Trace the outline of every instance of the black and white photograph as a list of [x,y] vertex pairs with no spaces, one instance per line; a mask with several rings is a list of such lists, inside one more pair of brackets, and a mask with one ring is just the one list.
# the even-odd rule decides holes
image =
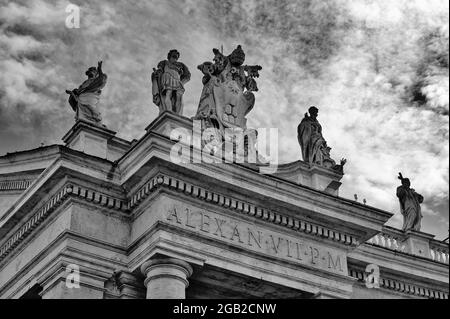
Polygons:
[[317,302],[301,299],[368,300],[417,299],[448,300],[449,288],[449,2],[445,0],[49,0],[0,0],[0,303],[15,299],[106,300],[114,306],[131,299],[147,300],[144,309],[154,309],[148,318],[293,318],[293,309]]

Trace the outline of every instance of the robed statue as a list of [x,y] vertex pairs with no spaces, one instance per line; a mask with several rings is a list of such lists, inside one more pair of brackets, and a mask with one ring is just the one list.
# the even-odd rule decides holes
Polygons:
[[400,205],[400,209],[404,219],[403,227],[403,231],[413,230],[420,231],[421,227],[421,221],[422,217],[420,204],[422,203],[424,199],[422,195],[418,194],[414,189],[410,188],[411,184],[409,178],[404,178],[400,172],[399,177],[402,185],[397,188],[397,196],[399,199]]
[[107,82],[107,75],[102,70],[102,61],[99,61],[97,67],[90,67],[86,72],[88,79],[81,84],[78,89],[70,90],[66,90],[66,93],[70,95],[69,99],[69,103],[76,114],[75,121],[82,120],[91,122],[96,124],[100,124],[102,120],[101,115],[97,107],[101,93]]
[[336,162],[331,158],[330,153],[331,149],[328,145],[322,134],[322,127],[317,118],[319,109],[314,106],[311,106],[305,116],[299,125],[297,130],[298,132],[298,141],[301,147],[303,160],[308,163],[326,167],[327,168],[331,168],[339,171],[343,171],[343,167],[347,161],[343,158],[340,165],[336,165]]
[[170,111],[182,115],[183,111],[183,105],[182,98],[185,92],[184,85],[191,79],[191,74],[186,65],[178,61],[180,54],[177,50],[170,50],[166,60],[159,62],[157,68],[153,70],[152,77],[152,87],[153,101],[159,108],[160,114],[165,111]]

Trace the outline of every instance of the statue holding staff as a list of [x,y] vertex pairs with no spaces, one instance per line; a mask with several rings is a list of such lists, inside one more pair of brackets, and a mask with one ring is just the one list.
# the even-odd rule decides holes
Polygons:
[[414,189],[410,188],[411,184],[409,178],[404,178],[400,172],[398,177],[401,181],[402,185],[397,188],[397,196],[399,199],[401,212],[404,218],[403,231],[413,230],[420,231],[421,227],[421,221],[422,217],[420,204],[422,203],[424,199],[422,195],[418,194]]

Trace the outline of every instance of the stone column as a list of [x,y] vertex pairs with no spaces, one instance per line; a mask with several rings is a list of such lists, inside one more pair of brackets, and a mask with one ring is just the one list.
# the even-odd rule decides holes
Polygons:
[[188,278],[192,275],[193,271],[192,267],[187,263],[181,260],[170,258],[165,258],[161,259],[155,259],[145,262],[141,267],[142,272],[146,278],[144,283],[147,288],[147,299],[186,299],[186,289],[189,285]]

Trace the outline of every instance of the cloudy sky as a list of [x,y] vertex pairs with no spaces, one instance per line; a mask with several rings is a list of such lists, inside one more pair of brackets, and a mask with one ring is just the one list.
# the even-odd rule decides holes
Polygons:
[[188,65],[193,75],[184,98],[186,117],[195,115],[201,91],[201,75],[195,66],[213,58],[211,49],[223,47],[227,54],[240,43],[246,52],[248,64],[263,65],[255,108],[248,116],[250,128],[279,127],[279,149],[281,162],[300,160],[301,155],[296,136],[296,128],[309,106],[316,105],[320,110],[319,118],[334,159],[348,158],[341,195],[351,199],[355,193],[371,205],[396,213],[389,224],[401,228],[402,220],[395,191],[399,183],[397,176],[399,171],[411,178],[413,187],[425,196],[423,230],[435,234],[439,240],[448,236],[449,204],[449,56],[449,8],[446,0],[335,0],[329,1],[297,0],[233,1],[221,0],[71,1],[81,7],[81,24],[79,29],[69,29],[65,27],[67,1],[53,0],[0,1],[0,154],[57,143],[74,122],[74,115],[67,101],[65,90],[77,87],[85,79],[84,70],[102,60],[110,81],[102,93],[101,109],[105,123],[122,137],[130,139],[141,137],[146,126],[157,116],[158,110],[152,103],[150,77],[152,68],[174,47],[181,52],[181,61]]

